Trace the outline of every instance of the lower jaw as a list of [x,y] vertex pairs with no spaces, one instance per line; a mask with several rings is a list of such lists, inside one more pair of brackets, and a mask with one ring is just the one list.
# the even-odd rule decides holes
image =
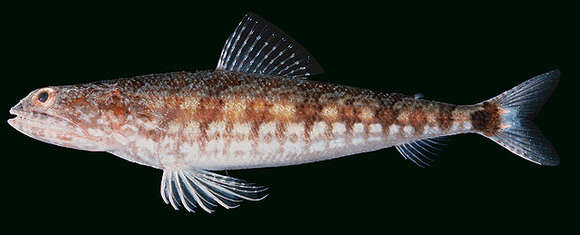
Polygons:
[[48,121],[48,122],[27,119],[19,116],[8,120],[9,125],[20,132],[32,138],[40,140],[44,142],[54,142],[48,136],[55,137],[70,138],[70,139],[82,136],[72,131],[71,133],[70,128],[75,128],[67,125],[60,120],[56,120],[53,122]]

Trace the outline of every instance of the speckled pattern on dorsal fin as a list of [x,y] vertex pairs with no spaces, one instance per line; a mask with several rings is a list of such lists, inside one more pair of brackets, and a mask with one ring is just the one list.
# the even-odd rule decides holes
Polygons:
[[319,74],[323,72],[322,68],[314,58],[307,50],[277,27],[256,15],[252,13],[247,13],[235,30],[227,40],[221,53],[216,70],[232,71],[291,77],[303,77],[315,74]]

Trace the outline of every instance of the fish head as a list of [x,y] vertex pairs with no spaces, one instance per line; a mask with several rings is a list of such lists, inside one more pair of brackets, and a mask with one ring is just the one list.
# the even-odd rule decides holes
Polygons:
[[99,137],[89,132],[95,129],[101,131],[105,130],[106,126],[95,126],[98,118],[102,115],[98,108],[98,102],[88,102],[93,97],[97,97],[98,95],[87,93],[87,89],[81,87],[69,86],[55,86],[37,89],[31,92],[11,109],[9,113],[17,116],[8,120],[9,125],[25,135],[40,141],[59,146],[88,151],[106,151],[105,145]]

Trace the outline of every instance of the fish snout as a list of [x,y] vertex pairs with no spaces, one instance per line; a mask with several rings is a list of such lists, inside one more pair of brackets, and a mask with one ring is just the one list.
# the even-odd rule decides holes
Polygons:
[[15,115],[16,116],[9,119],[8,120],[9,125],[10,125],[15,128],[15,121],[18,117],[18,115],[22,113],[24,109],[22,103],[22,101],[21,101],[16,104],[16,105],[11,108],[10,108],[9,112],[11,115]]

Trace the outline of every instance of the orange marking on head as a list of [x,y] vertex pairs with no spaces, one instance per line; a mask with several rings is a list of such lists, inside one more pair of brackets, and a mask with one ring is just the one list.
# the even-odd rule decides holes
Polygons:
[[104,112],[106,118],[110,124],[112,129],[119,129],[121,125],[122,125],[126,122],[127,106],[120,100],[123,98],[119,90],[113,90],[102,97],[101,102],[101,108]]

